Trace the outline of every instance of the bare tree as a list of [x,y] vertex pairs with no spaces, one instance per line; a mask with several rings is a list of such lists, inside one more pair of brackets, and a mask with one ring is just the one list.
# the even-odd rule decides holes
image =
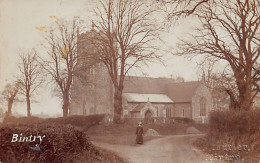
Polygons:
[[33,48],[32,50],[27,52],[21,51],[19,53],[20,58],[21,62],[18,66],[21,74],[19,81],[19,88],[21,93],[25,96],[27,105],[27,115],[28,117],[31,116],[31,97],[34,92],[35,94],[36,89],[40,87],[40,86],[43,82],[40,75],[41,73],[40,66],[38,65],[37,58],[37,53]]
[[114,86],[114,122],[118,123],[120,121],[122,114],[122,95],[125,75],[134,67],[138,67],[142,64],[146,63],[160,57],[155,54],[155,48],[152,43],[156,39],[155,31],[155,27],[149,19],[149,15],[153,13],[142,1],[136,0],[115,0],[117,1],[110,0],[108,1],[101,1],[100,6],[94,11],[97,19],[95,26],[99,31],[93,31],[93,36],[89,39],[96,51],[95,55],[90,56],[105,65],[108,71]]
[[214,65],[219,63],[211,62],[204,62],[201,64],[199,64],[198,75],[199,73],[199,78],[211,92],[212,97],[213,101],[213,109],[216,110],[222,110],[230,108],[231,109],[236,108],[237,104],[234,97],[231,95],[236,95],[237,97],[237,89],[234,78],[232,75],[227,75],[224,70],[224,72],[218,72],[214,71]]
[[42,57],[40,62],[44,70],[51,76],[52,80],[58,87],[58,89],[63,101],[63,107],[62,105],[63,113],[63,117],[67,117],[69,113],[70,99],[70,94],[73,77],[76,74],[77,70],[76,66],[79,58],[77,51],[77,41],[78,25],[78,20],[79,19],[75,18],[71,21],[61,20],[57,21],[53,29],[48,32],[45,37],[47,44],[47,53],[49,58],[44,59]]
[[260,90],[260,62],[258,62],[254,65],[253,70],[254,78],[255,80],[253,82],[253,91],[259,94]]
[[17,81],[14,83],[10,84],[10,83],[6,85],[2,93],[4,99],[7,101],[8,105],[7,116],[10,116],[12,113],[12,107],[13,103],[17,100],[16,97],[18,93],[19,89],[19,82]]
[[155,0],[155,1],[159,6],[160,9],[167,13],[167,20],[170,20],[169,22],[173,21],[171,20],[173,19],[179,19],[180,17],[184,17],[192,15],[195,12],[204,4],[206,3],[210,3],[214,1],[206,0]]
[[260,47],[259,31],[260,17],[258,12],[259,6],[255,0],[233,0],[229,1],[219,0],[201,4],[199,9],[193,12],[194,15],[199,18],[202,27],[197,27],[195,32],[190,35],[192,37],[185,39],[183,39],[180,48],[179,54],[188,54],[203,55],[208,59],[214,59],[224,61],[229,65],[230,71],[228,75],[232,75],[234,78],[238,93],[237,97],[232,91],[227,91],[237,104],[235,109],[241,110],[239,109],[250,110],[254,98],[258,92],[254,92],[253,89],[254,85],[257,85],[258,76],[257,71],[254,71],[254,67],[259,63]]

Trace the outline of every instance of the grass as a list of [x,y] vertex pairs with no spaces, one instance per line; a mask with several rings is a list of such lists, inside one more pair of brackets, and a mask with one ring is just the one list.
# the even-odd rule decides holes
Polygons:
[[[123,124],[107,124],[97,125],[90,128],[89,129],[86,133],[90,138],[90,140],[98,142],[108,143],[112,144],[131,145],[135,145],[135,141],[136,135],[135,136],[136,127],[138,126],[134,125],[125,123]],[[202,131],[207,129],[208,128],[204,125],[194,124],[176,123],[174,124],[143,124],[144,133],[149,129],[153,129],[157,131],[161,136],[168,135],[179,135],[186,134],[186,131],[188,127],[192,126],[203,129]],[[161,137],[159,136],[153,137],[151,136],[144,136],[144,142],[145,142]]]
[[[104,123],[100,124],[99,122],[102,118],[99,117],[99,121],[95,116],[90,117],[77,116],[66,118],[48,119],[48,123],[67,126],[67,124],[71,124],[73,128],[77,128],[85,132],[88,136],[88,140],[93,141],[113,144],[130,145],[135,145],[135,140],[136,136],[135,133],[136,129],[136,125],[126,123],[122,124],[106,124]],[[166,135],[179,135],[186,134],[187,127],[193,126],[203,132],[205,132],[208,130],[208,126],[199,124],[181,122],[173,124],[143,124],[144,132],[145,132],[149,129],[153,129],[157,131],[161,136],[151,137],[153,136],[144,136],[144,143],[149,141],[160,137]],[[75,157],[68,155],[65,160],[68,162],[124,162],[124,160],[115,154],[111,152],[98,148],[97,147],[98,154],[89,153],[87,151]],[[15,127],[15,126],[23,124],[40,123],[47,121],[37,118],[31,117],[30,119],[24,118],[11,118],[5,122],[9,123],[8,124]],[[0,126],[1,129],[1,123]]]
[[[136,126],[128,124],[105,124],[101,125],[97,125],[92,127],[86,132],[90,139],[90,140],[100,142],[114,144],[130,145],[134,145],[135,143],[135,139],[136,135],[135,134]],[[144,137],[144,140],[145,142],[153,138],[149,137]],[[145,131],[147,130],[144,125],[144,129]]]

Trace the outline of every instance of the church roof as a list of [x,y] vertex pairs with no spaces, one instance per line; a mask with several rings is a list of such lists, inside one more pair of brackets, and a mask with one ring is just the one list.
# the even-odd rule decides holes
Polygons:
[[158,78],[142,77],[130,76],[126,76],[124,82],[124,92],[127,93],[134,93],[153,94],[165,94],[166,90],[165,86],[168,84],[173,83],[174,81],[173,79],[169,78]]
[[131,112],[140,112],[146,104],[147,103],[141,103],[137,105]]
[[[199,81],[183,82],[177,83],[171,78],[158,78],[142,77],[130,76],[126,76],[125,78],[124,85],[124,89],[123,93],[147,94],[159,94],[164,95],[172,101],[172,102],[177,103],[181,103],[191,102],[193,96],[196,90],[201,82]],[[139,97],[138,96],[138,99],[136,94],[134,97],[136,102],[140,98],[145,102],[147,102],[147,96],[145,100],[144,97]],[[161,99],[166,99],[161,96],[159,97],[155,97],[159,99],[155,100],[158,102],[162,102]]]
[[194,94],[200,83],[199,81],[192,81],[194,82],[189,82],[175,83],[171,85],[167,85],[167,94],[173,101],[177,103],[180,102],[191,102]]
[[147,94],[131,93],[123,93],[123,97],[129,102],[143,102],[141,103],[145,102],[158,103],[173,103],[173,102],[167,95],[163,94]]

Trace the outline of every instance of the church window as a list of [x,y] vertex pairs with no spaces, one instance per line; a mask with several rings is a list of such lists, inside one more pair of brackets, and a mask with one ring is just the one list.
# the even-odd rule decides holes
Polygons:
[[86,115],[86,110],[87,109],[83,108],[83,115]]
[[166,109],[164,107],[163,112],[163,117],[166,117]]
[[171,108],[167,108],[166,111],[166,117],[169,118],[171,117]]
[[200,100],[200,116],[206,116],[206,100],[203,96]]
[[89,70],[88,68],[89,72],[90,77],[92,74],[92,66],[89,66]]
[[182,112],[182,116],[185,117],[185,112],[183,108]]

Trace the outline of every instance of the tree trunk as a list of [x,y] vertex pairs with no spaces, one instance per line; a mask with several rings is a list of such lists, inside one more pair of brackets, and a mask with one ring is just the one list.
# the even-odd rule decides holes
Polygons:
[[234,69],[233,68],[234,74],[234,75],[236,82],[238,90],[239,95],[237,98],[237,104],[236,108],[239,110],[250,110],[252,106],[253,100],[252,95],[253,91],[252,89],[253,81],[251,77],[253,75],[251,74],[252,68],[249,67],[249,68],[243,71],[244,70],[238,69],[240,70]]
[[69,105],[69,97],[68,93],[65,93],[63,96],[63,107],[62,105],[63,113],[63,117],[68,117]]
[[252,91],[250,86],[249,85],[245,85],[245,90],[244,88],[243,92],[240,92],[239,101],[239,105],[241,110],[250,110],[252,106],[253,101],[252,96]]
[[[248,75],[242,76],[237,75],[236,80],[237,80],[238,92],[239,90],[238,102],[239,106],[238,106],[240,110],[250,110],[252,106],[253,99],[252,98],[252,84],[251,73],[249,72],[244,72]],[[239,73],[242,74],[242,73],[243,72]]]
[[30,97],[27,93],[26,97],[27,107],[27,117],[30,117],[31,115],[30,109],[31,111],[30,102]]
[[238,106],[238,102],[235,97],[232,91],[231,91],[227,89],[226,91],[230,98],[230,104],[229,108],[232,110],[234,110],[238,109],[239,105]]
[[115,88],[114,103],[114,123],[120,123],[121,121],[122,113],[123,109],[122,104],[122,89]]
[[12,114],[11,109],[12,109],[13,99],[9,99],[8,102],[8,107],[7,116],[10,116]]

